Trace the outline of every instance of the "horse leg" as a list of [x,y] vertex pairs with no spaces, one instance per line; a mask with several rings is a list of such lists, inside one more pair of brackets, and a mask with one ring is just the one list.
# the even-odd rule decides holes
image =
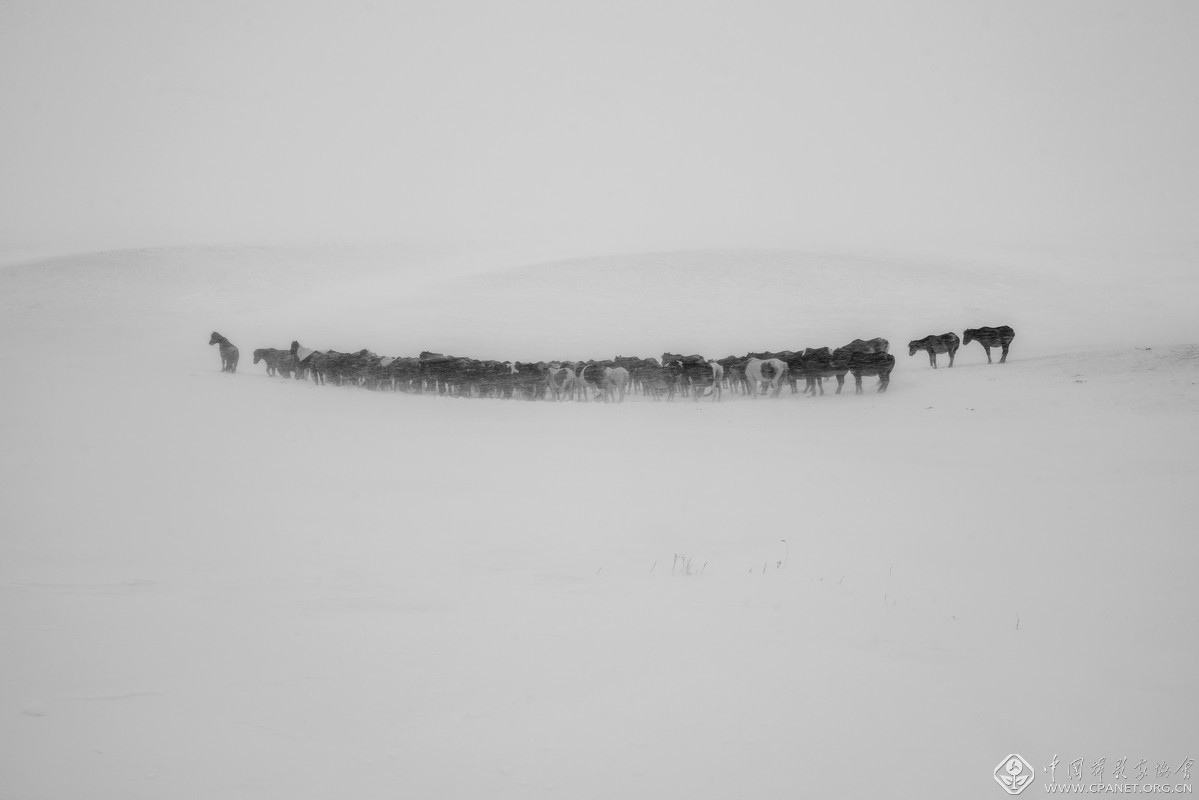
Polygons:
[[1009,348],[1009,344],[1003,344],[1002,347],[1002,353],[1001,358],[999,363],[1005,363],[1008,353]]
[[937,369],[936,356],[936,352],[930,349],[929,354],[930,364],[933,369]]
[[862,381],[862,375],[857,373],[854,374],[855,382],[855,394],[863,394]]
[[991,348],[985,344],[984,347],[988,360],[989,364],[993,363],[991,357]]

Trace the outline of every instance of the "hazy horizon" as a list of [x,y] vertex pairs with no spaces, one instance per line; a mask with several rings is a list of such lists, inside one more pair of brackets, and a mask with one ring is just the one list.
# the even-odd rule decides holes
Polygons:
[[1175,246],[1192,244],[1199,211],[1199,102],[1197,98],[1199,7],[1184,3],[1057,2],[1034,4],[613,3],[568,5],[536,2],[405,4],[173,3],[169,5],[7,2],[0,6],[0,186],[0,245],[103,248],[203,244],[349,242],[553,242],[583,251],[714,247],[941,247],[1094,244]]

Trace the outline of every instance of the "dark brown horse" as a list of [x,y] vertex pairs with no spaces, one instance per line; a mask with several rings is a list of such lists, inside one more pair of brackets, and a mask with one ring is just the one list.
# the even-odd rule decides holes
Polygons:
[[[856,339],[832,352],[828,373],[824,377],[835,377],[837,381],[837,394],[841,393],[846,375],[851,372],[851,360],[857,355],[878,356],[888,355],[889,341],[880,337],[869,340]],[[879,374],[881,384],[880,391],[884,391],[889,380],[890,369],[886,369],[886,376],[873,372],[863,374]],[[861,392],[860,376],[855,373],[857,384],[857,392]],[[891,369],[895,365],[893,356],[889,361]],[[874,359],[881,364],[887,359]],[[864,363],[860,358],[859,363]]]
[[216,332],[211,333],[209,345],[219,344],[219,348],[222,364],[222,372],[235,373],[239,358],[239,350],[228,339]]
[[878,392],[882,393],[887,390],[891,373],[895,365],[895,357],[888,353],[868,353],[858,352],[852,354],[849,359],[848,366],[855,379],[855,390],[857,394],[863,393],[862,382],[862,376],[879,376]]
[[985,327],[977,329],[965,329],[964,334],[963,345],[967,345],[972,341],[977,340],[985,348],[989,364],[993,363],[990,354],[991,348],[1001,348],[1002,354],[999,363],[1005,363],[1011,342],[1014,338],[1014,330],[1008,326],[1001,326],[997,327]]
[[262,348],[254,350],[252,363],[257,364],[261,361],[265,361],[268,375],[278,374],[286,378],[292,377],[292,372],[296,373],[295,377],[299,379],[298,360],[295,355],[286,350],[271,348]]
[[915,355],[918,350],[927,350],[932,368],[937,369],[936,354],[941,353],[949,353],[949,367],[952,368],[955,356],[960,344],[960,339],[955,333],[950,332],[940,335],[930,335],[918,340],[909,341],[909,356]]

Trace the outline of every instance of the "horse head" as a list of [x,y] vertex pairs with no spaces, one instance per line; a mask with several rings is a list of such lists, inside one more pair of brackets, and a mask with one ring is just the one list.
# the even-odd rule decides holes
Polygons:
[[209,343],[210,346],[219,343],[226,338],[214,331],[211,335]]

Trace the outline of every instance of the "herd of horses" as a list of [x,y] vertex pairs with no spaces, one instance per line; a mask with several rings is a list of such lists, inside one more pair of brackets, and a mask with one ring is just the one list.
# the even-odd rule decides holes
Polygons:
[[[885,338],[857,339],[839,348],[819,347],[792,351],[752,353],[720,359],[665,353],[658,359],[620,356],[609,360],[534,362],[492,361],[425,352],[416,357],[382,357],[366,349],[351,353],[312,350],[293,340],[289,349],[262,348],[254,351],[254,365],[264,361],[268,375],[327,384],[455,396],[622,402],[630,391],[657,400],[672,400],[675,396],[720,399],[726,391],[754,397],[777,397],[785,384],[796,392],[824,395],[824,380],[836,379],[836,394],[840,394],[847,376],[853,374],[856,393],[862,393],[862,377],[878,377],[878,392],[886,392],[896,361]],[[926,351],[932,368],[937,368],[937,354],[948,354],[950,368],[960,347],[978,340],[992,364],[991,349],[1001,349],[1000,363],[1005,363],[1014,332],[1009,326],[966,329],[962,339],[952,332],[909,341],[909,356]],[[209,344],[219,346],[223,372],[236,372],[240,351],[225,337],[213,331]]]

